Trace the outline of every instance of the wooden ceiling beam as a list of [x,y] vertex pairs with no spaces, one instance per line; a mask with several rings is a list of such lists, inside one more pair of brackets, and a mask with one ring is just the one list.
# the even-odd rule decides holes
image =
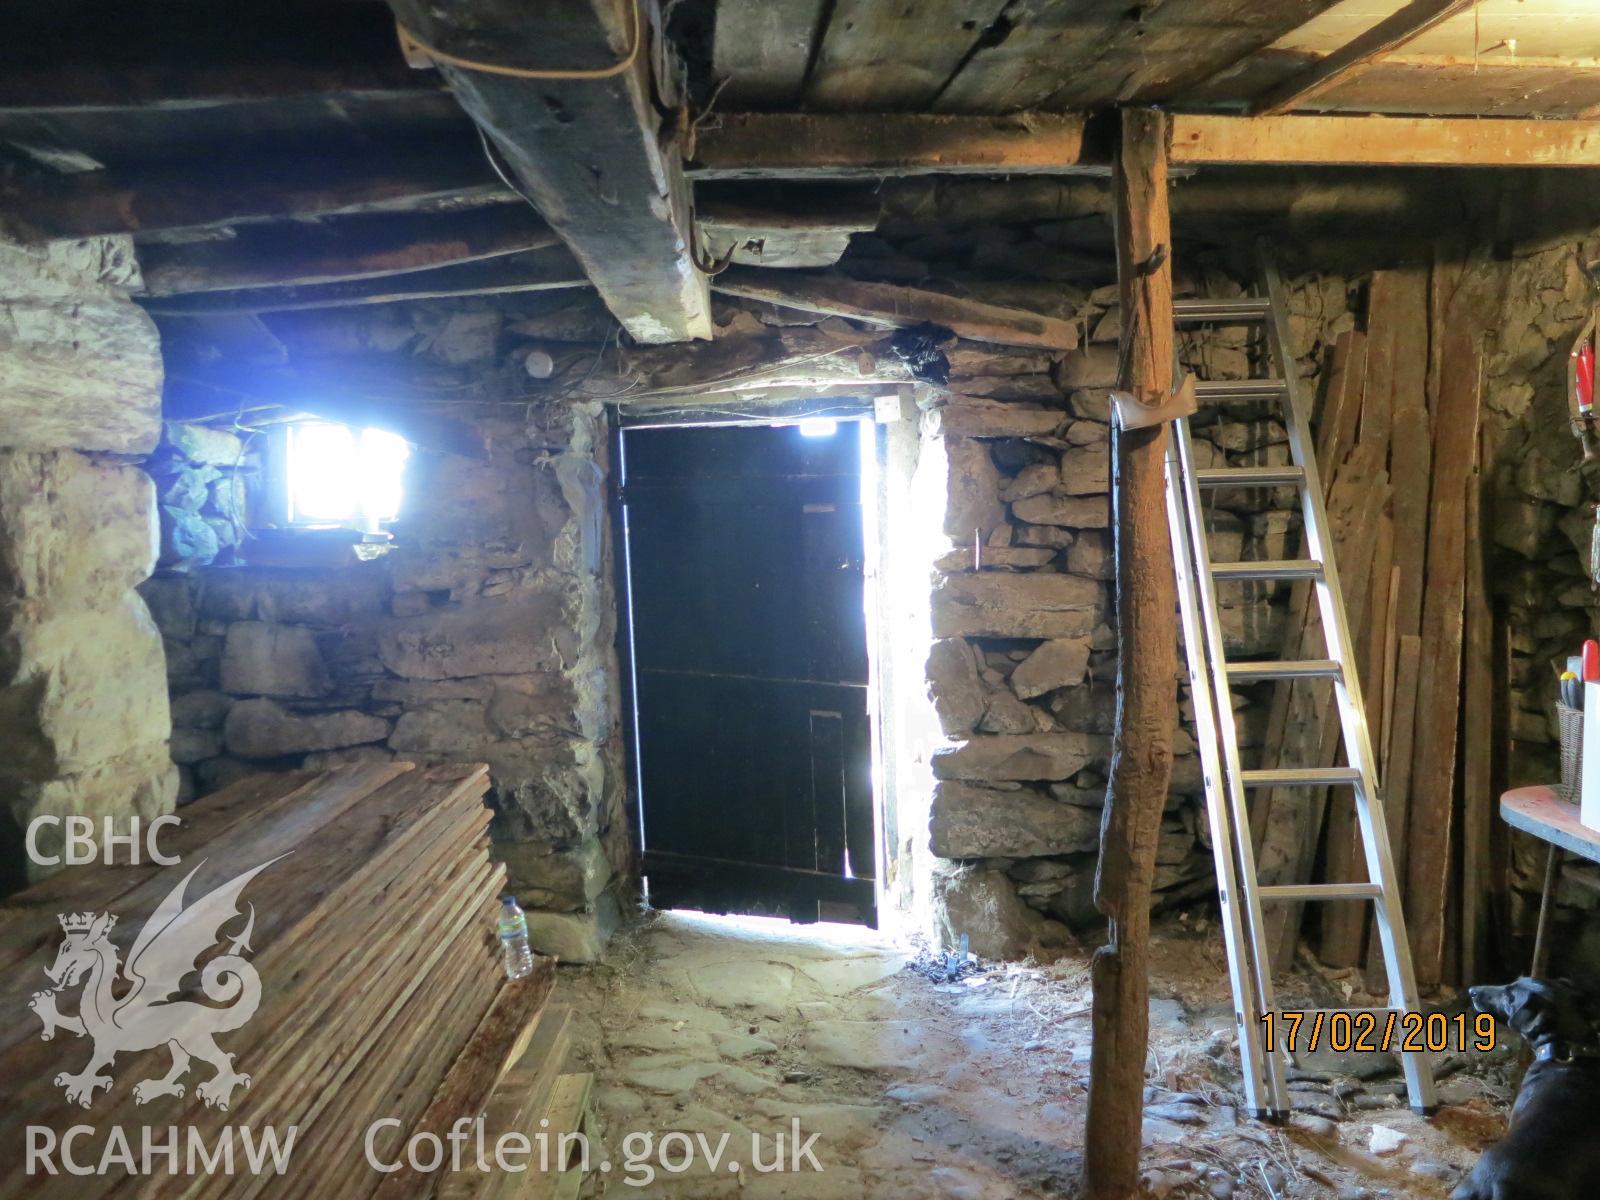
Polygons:
[[1318,96],[1342,83],[1374,61],[1411,41],[1439,24],[1472,8],[1477,0],[1411,0],[1406,5],[1362,34],[1317,62],[1314,66],[1266,92],[1251,103],[1250,110],[1253,115],[1281,114],[1306,106]]
[[102,67],[72,64],[56,67],[0,69],[0,115],[75,114],[123,110],[168,111],[250,103],[273,102],[295,97],[320,95],[343,100],[405,100],[444,89],[436,73],[409,70],[398,58],[393,62],[317,65],[265,63],[217,65],[202,63]]
[[1180,114],[1174,116],[1172,160],[1175,164],[1333,165],[1419,167],[1600,167],[1600,121],[1312,115],[1246,117]]
[[303,286],[363,280],[476,261],[553,246],[559,240],[532,208],[520,201],[435,213],[389,213],[334,218],[320,222],[266,223],[242,227],[230,238],[177,243],[148,242],[138,248],[145,295],[156,297],[258,288]]
[[1093,148],[1086,137],[1086,120],[1081,114],[1026,113],[1008,116],[962,116],[915,114],[777,114],[719,113],[699,129],[688,167],[695,179],[797,178],[823,180],[853,180],[935,173],[1062,173],[1080,170],[1109,172],[1109,148]]
[[[494,142],[512,173],[581,262],[610,309],[637,340],[650,344],[712,337],[712,324],[707,280],[694,264],[689,198],[674,137],[665,135],[657,100],[672,110],[677,82],[667,64],[671,57],[656,43],[650,13],[641,0],[550,0],[532,7],[523,0],[463,0],[444,6],[421,0],[389,0],[400,21],[417,38],[456,60],[439,63],[459,102]],[[555,77],[552,72],[593,71],[587,78]],[[493,71],[463,64],[495,65]]]
[[0,188],[0,214],[11,218],[21,236],[44,240],[205,227],[299,216],[342,214],[401,208],[435,200],[504,199],[514,195],[494,176],[479,147],[471,144],[444,152],[375,151],[371,156],[324,158],[306,153],[181,165],[139,171],[111,169],[67,175],[37,174]]
[[464,296],[491,295],[588,287],[588,278],[564,246],[555,247],[385,276],[297,287],[259,288],[156,298],[142,302],[148,311],[158,315],[177,316],[282,312]]
[[[696,179],[828,179],[946,174],[1011,175],[1105,173],[1110,166],[1091,122],[1081,115],[1027,114],[999,118],[896,114],[724,114],[718,123],[701,129],[690,169]],[[1172,116],[1174,166],[1245,164],[1560,167],[1600,167],[1600,121],[1323,115],[1247,116],[1179,113]]]
[[1064,351],[1076,348],[1079,340],[1077,325],[1074,321],[917,288],[854,280],[843,276],[733,267],[712,279],[713,288],[720,293],[820,314],[845,317],[893,328],[929,323],[947,328],[963,338],[997,344]]

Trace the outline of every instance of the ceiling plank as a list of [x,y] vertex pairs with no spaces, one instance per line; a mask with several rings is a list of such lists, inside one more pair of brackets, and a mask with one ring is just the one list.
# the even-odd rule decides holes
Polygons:
[[1469,10],[1478,0],[1412,0],[1403,7],[1342,47],[1325,57],[1303,74],[1293,77],[1259,97],[1250,106],[1254,115],[1279,114],[1307,106],[1320,95],[1348,79],[1378,58],[1402,46],[1447,20]]
[[1302,115],[1248,117],[1178,114],[1173,119],[1173,163],[1178,164],[1321,164],[1409,166],[1600,167],[1600,122],[1372,116]]
[[815,38],[821,36],[820,26],[826,6],[825,0],[724,0],[716,5],[713,44],[713,69],[722,102],[738,106],[786,108],[799,104]]
[[154,298],[142,303],[150,313],[166,316],[194,316],[230,313],[271,313],[472,295],[489,295],[588,287],[587,277],[565,247],[555,246],[544,249],[372,278],[299,287],[262,288]]
[[713,278],[712,287],[721,293],[812,312],[867,321],[895,329],[929,322],[950,329],[963,338],[1005,345],[1063,350],[1076,348],[1079,338],[1076,322],[921,289],[860,281],[841,276],[733,267]]
[[558,238],[528,205],[520,202],[429,214],[401,213],[336,218],[320,222],[267,223],[242,227],[230,238],[178,243],[148,242],[138,248],[145,295],[155,297],[270,287],[303,286],[375,278],[530,251],[556,245]]
[[21,235],[36,239],[74,238],[123,233],[146,233],[298,216],[362,212],[439,200],[504,198],[512,194],[495,178],[477,146],[468,145],[445,152],[375,152],[369,155],[326,157],[302,152],[141,170],[101,170],[69,175],[40,174],[12,182],[0,190],[0,212],[14,220]]
[[1064,173],[1086,166],[1105,172],[1110,161],[1103,153],[1093,157],[1085,149],[1085,120],[1081,115],[1027,114],[999,117],[970,117],[915,114],[720,114],[699,130],[689,170],[696,179],[786,178],[825,179],[872,179],[880,176],[937,173]]
[[983,39],[991,26],[1007,6],[1005,0],[920,0],[915,4],[886,4],[878,0],[836,0],[805,88],[807,106],[819,109],[885,111],[914,111],[928,107]]
[[626,69],[586,78],[519,77],[444,62],[439,65],[461,104],[492,140],[526,191],[583,265],[611,310],[637,340],[652,344],[712,336],[709,290],[692,257],[688,197],[675,138],[664,137],[655,97],[662,91],[669,109],[675,79],[651,76],[657,52],[648,18],[639,13],[640,0],[550,0],[533,7],[520,0],[464,0],[444,7],[421,0],[390,0],[402,23],[425,43],[462,60],[530,72]]
[[1334,5],[1335,0],[1171,0],[1160,3],[1128,3],[1124,0],[1031,0],[1008,6],[1002,21],[1006,35],[988,38],[945,88],[932,108],[950,113],[987,113],[1037,109],[1065,111],[1109,104],[1169,100]]

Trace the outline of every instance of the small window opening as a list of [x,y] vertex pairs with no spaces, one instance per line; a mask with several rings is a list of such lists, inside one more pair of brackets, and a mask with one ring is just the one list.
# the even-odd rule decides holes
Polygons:
[[288,426],[285,432],[286,517],[290,525],[305,527],[330,526],[355,526],[375,534],[383,523],[397,519],[403,498],[403,477],[411,446],[396,434],[376,428],[357,428],[328,422],[300,422]]

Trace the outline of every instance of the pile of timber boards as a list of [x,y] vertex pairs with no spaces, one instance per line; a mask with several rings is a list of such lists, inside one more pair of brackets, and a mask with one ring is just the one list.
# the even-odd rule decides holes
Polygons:
[[[1444,253],[1436,265],[1377,272],[1372,278],[1365,329],[1343,334],[1335,347],[1318,413],[1316,451],[1386,812],[1418,979],[1424,990],[1472,973],[1484,931],[1479,915],[1489,875],[1492,628],[1480,537],[1480,410],[1485,332],[1499,307],[1493,272],[1470,271]],[[1365,859],[1348,787],[1332,793],[1280,788],[1260,797],[1252,814],[1262,881],[1268,883],[1365,880]],[[1269,720],[1263,767],[1345,763],[1330,682],[1302,680],[1278,684]],[[1318,956],[1333,967],[1366,964],[1369,988],[1383,992],[1383,970],[1368,904],[1319,904],[1312,908]],[[1325,657],[1318,615],[1307,584],[1294,591],[1284,658]],[[1299,906],[1284,904],[1269,909],[1269,945],[1279,968],[1291,962],[1303,914]]]
[[[554,960],[540,960],[532,977],[508,984],[497,960],[492,928],[504,869],[487,857],[486,767],[467,763],[416,769],[405,763],[378,763],[248,778],[183,810],[180,829],[164,831],[159,848],[181,864],[74,867],[0,904],[0,951],[6,970],[0,1057],[9,1097],[0,1124],[0,1194],[14,1198],[67,1194],[156,1197],[365,1196],[390,1178],[369,1166],[362,1146],[374,1121],[393,1119],[376,1146],[392,1162],[414,1130],[474,1113],[488,1092],[461,1060],[524,1037],[552,987]],[[58,986],[45,975],[65,937],[57,913],[89,914],[85,962],[107,962],[97,914],[115,914],[108,936],[124,979],[98,993],[94,973]],[[97,1166],[121,1129],[137,1167],[87,1175],[50,1174],[24,1154],[27,1138],[92,1125],[70,1148],[74,1164]],[[173,1057],[166,1044],[143,1050],[131,1032],[143,1024],[185,1044],[195,1058],[181,1080],[185,1092],[138,1099],[136,1085],[168,1075]],[[70,1102],[57,1076],[82,1072],[94,1052],[130,1043],[104,1070],[110,1088],[91,1088],[86,1108]],[[247,1083],[231,1088],[226,1110],[204,1098],[215,1069],[204,1061],[208,1031]],[[270,1126],[281,1145],[295,1131],[283,1174],[249,1169],[244,1135],[260,1141]],[[169,1011],[127,999],[131,971],[178,989]],[[194,966],[236,953],[251,965],[227,973],[208,1000]],[[197,1141],[211,1152],[231,1140],[235,1171],[193,1170],[188,1148]],[[46,1041],[29,996],[56,990],[43,1004],[68,1024]],[[158,1144],[178,1138],[177,1159],[141,1152],[146,1129]],[[201,940],[197,950],[166,940],[182,926]],[[431,1177],[396,1195],[425,1195],[437,1181]],[[189,873],[178,921],[174,889]],[[71,1015],[81,1013],[87,1034],[75,1037]],[[251,871],[241,890],[225,887]]]

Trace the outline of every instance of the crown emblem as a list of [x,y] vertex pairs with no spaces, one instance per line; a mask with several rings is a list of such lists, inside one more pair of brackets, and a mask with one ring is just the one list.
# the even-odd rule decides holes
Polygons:
[[[59,920],[64,932],[69,935],[87,933],[93,928],[97,914],[87,912],[83,913],[59,914]],[[116,921],[116,917],[112,916],[106,920],[105,928],[108,930]]]

